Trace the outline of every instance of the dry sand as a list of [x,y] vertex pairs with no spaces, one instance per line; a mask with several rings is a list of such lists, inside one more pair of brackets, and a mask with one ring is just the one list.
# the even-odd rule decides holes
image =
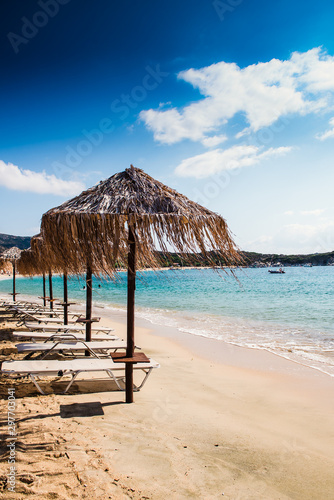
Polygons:
[[[222,343],[179,333],[172,329],[151,326],[151,333],[144,321],[137,321],[136,343],[162,366],[152,373],[142,391],[135,393],[135,404],[124,404],[124,392],[109,391],[111,382],[77,382],[69,395],[38,395],[33,385],[27,381],[12,383],[1,381],[1,402],[3,433],[1,452],[1,481],[3,498],[70,499],[74,498],[115,499],[172,499],[195,498],[201,499],[266,500],[329,500],[334,498],[333,379],[321,373],[262,351],[243,349]],[[9,387],[15,386],[17,438],[16,445],[16,493],[9,493],[5,486],[9,470],[8,459],[7,399]],[[2,322],[2,358],[15,356],[8,327],[13,328],[13,322]],[[124,320],[111,322],[121,337],[125,336]],[[48,384],[49,391],[55,388],[55,384]],[[111,324],[106,318],[101,324]]]

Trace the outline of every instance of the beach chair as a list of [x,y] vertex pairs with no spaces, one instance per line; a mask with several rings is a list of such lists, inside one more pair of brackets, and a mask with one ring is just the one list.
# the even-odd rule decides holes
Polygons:
[[29,307],[34,305],[37,303],[22,300],[14,301],[9,301],[6,299],[2,299],[1,302],[1,307],[9,308],[13,306],[22,307]]
[[116,352],[119,349],[126,349],[127,345],[125,341],[117,339],[113,339],[105,341],[93,341],[87,342],[84,340],[73,339],[72,336],[57,336],[53,336],[55,337],[51,341],[40,343],[25,343],[17,344],[16,346],[18,353],[28,353],[28,356],[40,351],[43,355],[38,359],[45,359],[49,354],[57,352],[62,352],[63,354],[70,353],[74,355],[81,352],[87,351],[94,357],[100,358],[101,355],[108,356],[110,351]]
[[[40,306],[35,304],[34,306],[27,306],[29,307],[14,305],[9,305],[7,310],[13,313],[16,317],[20,318],[19,323],[23,324],[23,321],[29,320],[30,321],[53,323],[62,323],[64,315],[63,308],[56,308],[50,309],[46,307]],[[68,313],[68,317],[70,317],[73,322],[78,321],[78,317],[80,317],[80,313]],[[97,321],[101,318],[94,318],[94,321]]]
[[26,302],[20,303],[14,302],[16,303],[8,303],[8,307],[17,308],[25,310],[29,312],[50,313],[56,312],[60,312],[60,314],[63,310],[64,309],[58,307],[54,307],[52,310],[47,306],[43,306],[39,304],[32,302]]
[[36,310],[37,306],[37,304],[32,302],[24,301],[17,301],[13,302],[13,301],[10,302],[6,300],[2,301],[1,306],[2,307],[8,312],[10,312],[14,315],[19,316],[19,310],[22,309],[26,309],[30,311],[31,310],[32,312]]
[[[79,332],[85,330],[85,326],[79,323],[73,323],[65,325],[61,324],[25,322],[25,326],[30,330],[35,331],[39,330],[45,332]],[[111,329],[113,328],[96,325],[98,326],[91,326],[91,332],[100,333],[109,333],[115,330]]]
[[[32,331],[28,332],[24,331],[16,331],[12,333],[14,338],[19,339],[29,339],[33,342],[49,341],[53,341],[56,337],[70,338],[73,340],[85,340],[85,333],[79,331],[75,332],[69,337],[69,333],[63,332],[54,332]],[[120,340],[116,335],[105,333],[92,332],[92,340],[95,341]]]
[[[105,372],[116,384],[119,390],[125,391],[119,382],[124,381],[125,363],[114,362],[113,359],[82,358],[62,361],[56,360],[41,360],[3,361],[1,367],[1,375],[13,378],[28,376],[41,394],[45,394],[38,383],[37,378],[42,377],[56,377],[60,378],[69,375],[71,379],[63,392],[64,395],[69,389],[79,374],[90,372]],[[144,378],[140,384],[134,387],[134,391],[139,391],[144,385],[153,368],[160,368],[160,364],[150,358],[148,362],[139,362],[133,365],[134,370],[141,370],[144,374]],[[120,378],[115,377],[121,373]]]
[[[40,314],[30,310],[22,308],[23,307],[12,306],[10,310],[18,319],[17,325],[20,326],[24,324],[26,320],[34,321],[38,323],[44,322],[47,323],[53,323],[60,324],[63,322],[63,318],[59,314],[58,312],[54,312],[50,310],[45,314]],[[48,317],[52,315],[55,317]]]

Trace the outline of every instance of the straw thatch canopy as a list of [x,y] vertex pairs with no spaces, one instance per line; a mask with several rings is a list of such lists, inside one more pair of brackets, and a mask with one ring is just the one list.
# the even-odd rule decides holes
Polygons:
[[49,257],[46,246],[42,237],[39,233],[31,238],[30,244],[31,244],[32,259],[34,259],[37,267],[41,273],[47,273],[52,267],[52,258]]
[[10,270],[11,268],[10,262],[4,258],[0,257],[0,271],[4,271],[6,272]]
[[3,252],[2,256],[3,258],[11,261],[15,260],[19,258],[22,251],[22,250],[17,247],[12,247],[7,250]]
[[17,262],[17,268],[18,272],[22,275],[32,276],[34,275],[41,274],[45,272],[45,268],[41,264],[33,251],[30,247],[28,250],[23,250]]
[[[48,251],[48,247],[40,233],[31,238],[31,248],[23,255],[21,255],[22,265],[27,268],[27,274],[46,274],[51,271],[56,273],[66,271],[66,263],[62,267],[55,259],[53,253],[50,254]],[[29,268],[34,272],[30,273]]]
[[32,276],[33,275],[38,274],[37,263],[34,255],[30,248],[26,250],[23,250],[17,263],[17,268],[18,272],[22,275],[28,275]]
[[184,261],[194,263],[200,252],[212,265],[216,264],[210,251],[215,250],[217,256],[221,257],[226,264],[235,264],[241,260],[224,218],[194,202],[181,194],[149,176],[141,170],[132,166],[123,172],[116,174],[43,215],[41,229],[48,254],[52,255],[59,265],[67,265],[69,269],[77,269],[79,265],[87,264],[95,271],[105,274],[111,274],[116,267],[127,265],[128,241],[129,228],[133,228],[137,252],[136,267],[157,267],[161,264],[156,249],[161,250],[165,254],[174,251],[182,254]]

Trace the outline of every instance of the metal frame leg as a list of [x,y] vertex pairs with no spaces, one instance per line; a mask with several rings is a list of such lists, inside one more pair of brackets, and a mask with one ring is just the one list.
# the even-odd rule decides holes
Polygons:
[[144,385],[145,384],[148,377],[153,369],[153,367],[151,367],[147,369],[147,372],[143,367],[142,371],[144,371],[145,375],[145,376],[142,382],[136,389],[136,391],[139,391]]
[[37,381],[34,377],[33,374],[30,373],[29,375],[32,381],[38,390],[42,395],[46,395],[40,387]]

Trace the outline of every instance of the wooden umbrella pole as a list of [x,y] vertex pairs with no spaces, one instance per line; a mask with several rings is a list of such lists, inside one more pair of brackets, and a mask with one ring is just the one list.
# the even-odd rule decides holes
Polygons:
[[[127,347],[126,354],[127,358],[132,358],[134,355],[134,350],[135,344],[134,340],[135,298],[136,262],[135,264],[136,250],[136,246],[134,232],[134,228],[130,226],[129,229],[129,236],[128,267],[127,290]],[[133,364],[128,362],[126,364],[126,403],[133,403]]]
[[43,271],[43,305],[45,308],[46,304],[46,283],[45,274]]
[[[86,274],[86,329],[86,341],[90,342],[91,340],[91,329],[92,307],[92,271],[90,266],[88,264]],[[89,355],[89,351],[86,351],[85,355]]]
[[49,274],[49,294],[50,306],[50,310],[53,310],[53,295],[52,278],[52,273],[50,269]]
[[68,273],[64,272],[63,277],[63,282],[64,300],[64,325],[67,325],[68,323],[68,298],[67,279],[67,274]]
[[15,260],[12,261],[13,275],[13,302],[15,302],[16,296],[16,269]]

